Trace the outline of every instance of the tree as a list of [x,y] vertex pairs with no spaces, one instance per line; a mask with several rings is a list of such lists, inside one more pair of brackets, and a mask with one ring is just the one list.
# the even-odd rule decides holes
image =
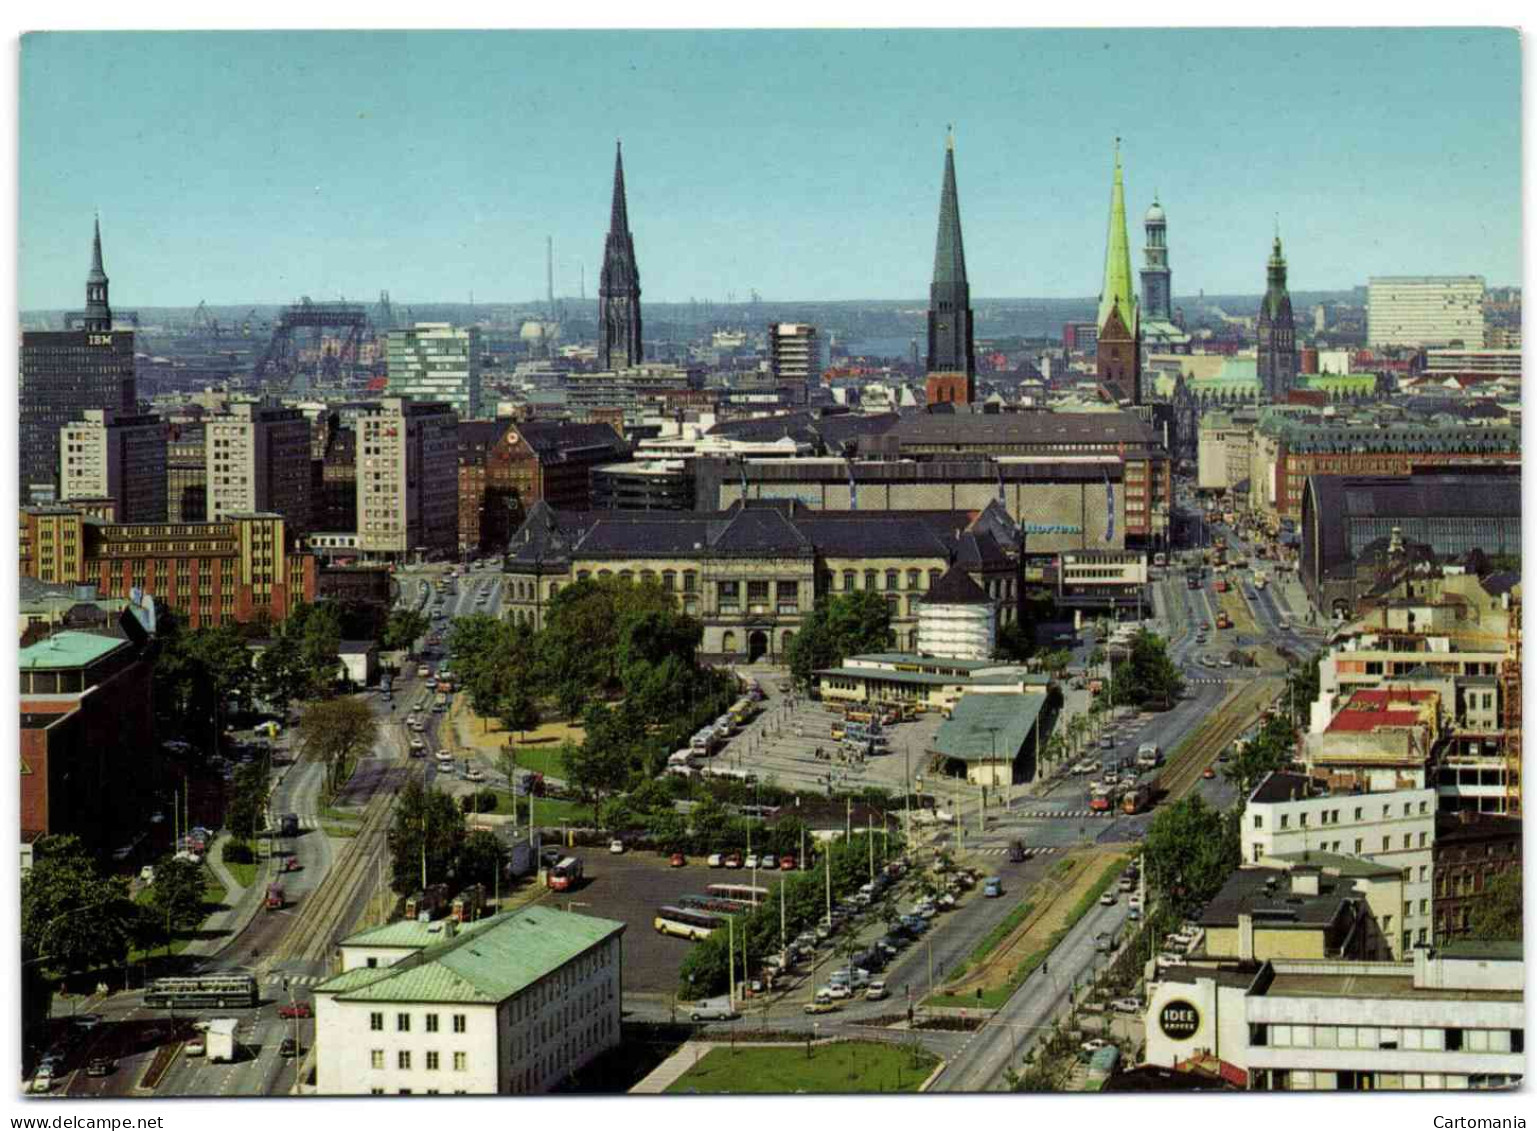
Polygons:
[[504,728],[517,733],[521,739],[524,732],[539,727],[540,714],[535,700],[525,684],[520,683],[515,685],[501,701],[497,710],[497,714]]
[[1132,704],[1140,706],[1157,705],[1172,705],[1183,691],[1183,678],[1167,654],[1165,640],[1143,629],[1133,637],[1128,658],[1114,665],[1112,687],[1115,705]]
[[204,917],[205,876],[202,866],[188,860],[171,858],[160,861],[155,868],[155,882],[150,886],[149,899],[150,920],[146,925],[153,931],[161,934],[168,951],[174,933],[199,926]]
[[790,669],[796,682],[808,689],[814,684],[816,670],[838,666],[849,655],[890,649],[894,642],[890,624],[890,607],[880,594],[869,590],[821,597],[812,612],[792,639],[788,653]]
[[324,764],[327,768],[327,794],[333,797],[350,775],[352,764],[364,753],[372,749],[377,739],[378,725],[373,713],[365,703],[355,698],[347,697],[328,701],[317,701],[308,704],[302,714],[299,726],[299,748],[304,757]]
[[278,714],[286,719],[290,705],[295,701],[307,696],[311,690],[311,675],[298,640],[294,635],[282,634],[272,640],[255,662],[254,683],[257,694],[273,706]]
[[1241,860],[1237,823],[1209,805],[1196,793],[1161,809],[1149,827],[1143,848],[1148,881],[1179,917],[1187,917],[1214,896]]
[[1295,739],[1290,721],[1285,715],[1278,715],[1268,720],[1252,740],[1236,748],[1223,770],[1224,776],[1233,783],[1240,797],[1245,799],[1256,785],[1269,773],[1284,768],[1293,757]]
[[684,817],[671,809],[651,811],[646,817],[646,826],[648,831],[663,851],[676,851],[681,848],[688,835],[687,823]]
[[466,685],[473,685],[482,670],[489,666],[502,631],[500,622],[485,614],[477,613],[454,619],[447,635],[447,646],[458,674]]
[[583,744],[568,749],[565,754],[566,781],[588,802],[592,804],[595,823],[604,799],[621,788],[627,782],[632,766],[632,756],[635,740],[641,736],[631,729],[628,714],[623,707],[608,708],[594,704],[586,716],[586,735]]
[[500,841],[494,833],[481,829],[468,832],[459,850],[456,867],[456,875],[460,882],[466,885],[476,883],[483,884],[488,892],[494,891],[499,872],[506,860],[506,853]]
[[212,747],[217,744],[226,701],[232,697],[248,702],[255,681],[254,667],[245,641],[233,626],[219,626],[186,631],[174,615],[168,613],[159,624],[156,642],[157,654],[153,675],[152,698],[162,737],[184,736]]
[[1482,898],[1473,905],[1469,920],[1469,933],[1472,938],[1484,940],[1521,940],[1523,936],[1523,915],[1522,869],[1516,868],[1499,874],[1486,885]]
[[430,626],[428,618],[415,609],[397,608],[392,610],[384,625],[378,640],[381,651],[409,651],[416,641],[428,633]]
[[707,795],[696,803],[689,815],[689,822],[692,835],[697,844],[707,849],[714,845],[727,830],[729,823],[729,816],[720,802],[711,795]]
[[263,826],[270,789],[270,780],[266,767],[259,762],[239,767],[235,775],[231,800],[226,812],[226,822],[234,839],[247,842],[253,840],[258,829]]
[[427,884],[446,881],[452,872],[464,834],[464,816],[450,795],[443,791],[425,788],[419,780],[413,779],[398,794],[388,840],[392,863],[392,889],[402,896],[421,889],[424,876]]
[[101,877],[93,860],[75,836],[48,836],[35,842],[33,867],[21,879],[21,931],[23,948],[38,966],[61,972],[98,969],[123,962],[129,952],[138,919],[138,910],[130,899],[126,877]]
[[1016,620],[999,627],[993,658],[1013,663],[1022,663],[1029,659],[1034,652],[1034,644],[1027,625]]

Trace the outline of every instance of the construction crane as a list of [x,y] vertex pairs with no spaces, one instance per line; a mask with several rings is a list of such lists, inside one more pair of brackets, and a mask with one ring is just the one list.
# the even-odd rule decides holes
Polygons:
[[1508,817],[1521,818],[1522,704],[1521,665],[1522,634],[1520,597],[1512,597],[1509,606],[1506,657],[1501,667],[1500,676],[1502,686],[1505,766],[1505,812]]

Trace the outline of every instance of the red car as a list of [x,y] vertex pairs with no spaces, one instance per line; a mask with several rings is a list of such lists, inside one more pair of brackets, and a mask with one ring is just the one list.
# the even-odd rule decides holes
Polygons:
[[296,856],[290,856],[285,859],[283,868],[284,872],[294,872],[300,870],[301,865]]
[[670,866],[675,868],[686,866],[686,859],[683,853],[675,852],[671,854],[669,861]]
[[1209,765],[1204,770],[1202,775],[1204,779],[1212,779],[1216,776],[1214,768]]
[[278,1015],[280,1019],[306,1019],[312,1017],[312,1010],[309,1003],[301,1001],[279,1006]]
[[781,857],[779,865],[781,871],[793,871],[796,867],[796,858],[792,855],[788,854]]
[[724,862],[724,866],[729,869],[738,869],[742,867],[742,858],[739,853],[733,852],[727,855]]

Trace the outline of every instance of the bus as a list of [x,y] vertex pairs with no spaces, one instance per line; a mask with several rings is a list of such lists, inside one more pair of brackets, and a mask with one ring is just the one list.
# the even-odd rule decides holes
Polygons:
[[207,1008],[256,1007],[258,1002],[256,977],[249,974],[219,974],[179,977],[164,977],[153,980],[145,993],[144,1004],[150,1008],[190,1009]]
[[765,887],[748,884],[726,883],[715,883],[706,886],[706,894],[713,897],[737,901],[749,904],[756,904],[765,900],[769,894],[769,890]]
[[666,906],[659,908],[654,919],[654,928],[660,934],[684,938],[693,941],[703,939],[728,922],[725,916],[693,909]]
[[578,857],[565,857],[558,862],[549,874],[549,886],[551,890],[558,891],[571,890],[583,877],[583,860]]

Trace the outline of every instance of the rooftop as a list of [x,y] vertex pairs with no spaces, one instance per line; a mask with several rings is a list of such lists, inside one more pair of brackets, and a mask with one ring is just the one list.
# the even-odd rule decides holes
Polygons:
[[1407,969],[1403,975],[1388,975],[1373,973],[1333,974],[1277,973],[1265,993],[1274,997],[1322,997],[1356,999],[1365,1004],[1373,999],[1435,999],[1465,1001],[1521,1001],[1523,995],[1518,991],[1428,987],[1416,987],[1413,975]]
[[[512,997],[593,946],[625,929],[625,923],[536,906],[496,915],[449,938],[432,943],[389,967],[359,968],[337,976],[317,986],[315,992],[332,994],[341,1001],[433,1002],[493,1005]],[[411,945],[407,942],[383,943],[376,939],[397,937],[366,932],[343,941],[343,945]]]
[[19,651],[19,667],[23,670],[41,670],[84,667],[127,645],[127,640],[88,633],[64,631]]
[[934,749],[945,756],[967,762],[979,762],[1001,757],[1011,761],[1023,747],[1045,704],[1046,697],[1039,694],[1012,694],[985,693],[963,695],[953,708],[952,717],[942,724],[936,736]]

